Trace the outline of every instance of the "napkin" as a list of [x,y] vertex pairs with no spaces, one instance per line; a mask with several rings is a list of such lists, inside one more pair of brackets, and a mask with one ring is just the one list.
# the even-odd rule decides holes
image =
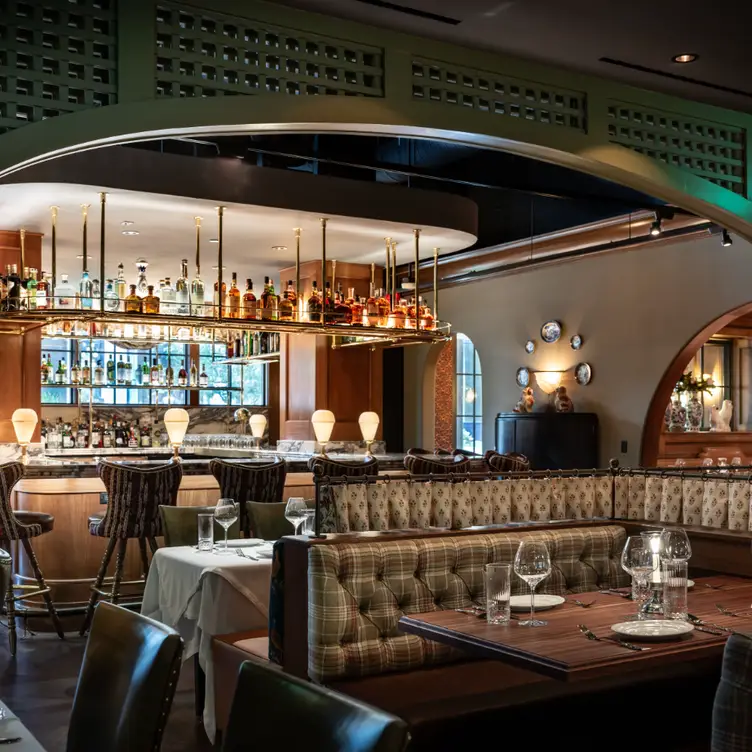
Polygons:
[[[248,538],[246,539],[240,539],[228,540],[227,544],[229,548],[251,547],[263,545],[267,541],[257,538]],[[223,541],[220,540],[215,542],[223,546]]]

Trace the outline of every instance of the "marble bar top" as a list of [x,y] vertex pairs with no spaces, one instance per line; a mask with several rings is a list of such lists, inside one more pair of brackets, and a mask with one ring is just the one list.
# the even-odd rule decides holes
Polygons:
[[[81,478],[98,476],[97,461],[104,457],[116,461],[134,461],[147,466],[167,461],[172,457],[172,451],[166,449],[146,448],[142,449],[69,449],[43,455],[33,455],[26,467],[25,478]],[[288,466],[288,472],[308,472],[308,461],[313,454],[259,450],[216,448],[196,448],[180,454],[185,475],[208,475],[210,458],[217,457],[261,463],[283,458]],[[404,453],[375,454],[381,471],[404,470]],[[327,454],[331,459],[342,461],[363,459],[365,454]]]

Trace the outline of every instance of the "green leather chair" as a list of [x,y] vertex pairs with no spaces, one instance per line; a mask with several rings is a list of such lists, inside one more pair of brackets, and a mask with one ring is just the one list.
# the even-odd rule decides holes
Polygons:
[[[178,546],[196,546],[198,539],[198,525],[197,518],[199,514],[213,514],[214,506],[188,506],[182,507],[161,505],[159,508],[162,519],[165,546],[169,547]],[[228,539],[236,539],[240,537],[239,520],[229,528]],[[224,540],[224,530],[215,522],[214,531],[215,541]]]
[[246,504],[253,536],[267,540],[277,540],[283,537],[294,533],[294,527],[285,517],[286,502],[274,503],[254,502],[250,501]]

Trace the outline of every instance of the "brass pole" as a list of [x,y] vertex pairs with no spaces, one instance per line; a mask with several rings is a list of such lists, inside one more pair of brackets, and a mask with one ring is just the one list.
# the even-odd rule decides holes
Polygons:
[[82,235],[82,251],[83,259],[82,272],[88,272],[87,255],[87,236],[88,210],[91,205],[85,204],[81,204],[83,220]]
[[[322,308],[322,312],[324,307],[325,301],[326,277],[326,236],[327,218],[321,218],[322,236],[322,245],[321,284]],[[321,321],[324,322],[325,320],[324,316],[322,315]]]
[[371,297],[375,297],[375,263],[372,263],[371,266],[370,288],[369,295]]
[[295,320],[298,321],[302,320],[302,296],[300,288],[300,254],[301,228],[295,228],[294,230],[296,241],[296,315]]
[[104,311],[105,307],[104,303],[105,283],[105,234],[106,202],[106,192],[101,192],[100,195],[100,310]]
[[[51,240],[51,275],[50,294],[54,296],[54,291],[56,284],[57,258],[57,220],[59,207],[55,206],[50,207],[52,219]],[[55,308],[54,298],[48,303],[48,307]]]
[[439,248],[435,247],[434,250],[433,285],[433,296],[434,320],[438,325],[438,264]]
[[197,276],[200,275],[200,236],[201,224],[202,218],[198,216],[194,217],[196,230],[196,255],[195,259],[196,267],[196,272]]
[[217,207],[218,221],[218,316],[221,320],[223,311],[223,297],[222,293],[223,275],[223,225],[224,207],[222,206]]
[[419,255],[420,237],[421,229],[414,229],[415,247],[415,268],[414,272],[415,294],[415,326],[416,330],[420,329],[419,324]]
[[23,227],[20,231],[20,259],[21,263],[20,276],[23,280],[24,278],[25,256],[25,241],[26,231]]
[[331,263],[332,265],[332,279],[331,283],[332,295],[334,295],[336,283],[336,259],[333,259]]
[[[385,296],[390,302],[390,307],[393,307],[394,303],[390,296],[390,258],[391,240],[390,236],[385,238],[386,250],[385,281]],[[393,290],[391,292],[393,295]]]
[[392,282],[392,293],[395,297],[395,300],[393,302],[393,307],[396,303],[396,288],[397,290],[396,281],[396,256],[397,242],[393,240],[391,244],[392,262],[391,266]]

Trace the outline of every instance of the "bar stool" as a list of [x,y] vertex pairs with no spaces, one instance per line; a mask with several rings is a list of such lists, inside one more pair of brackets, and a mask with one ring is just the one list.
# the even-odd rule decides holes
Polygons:
[[407,455],[404,459],[404,466],[411,475],[447,475],[457,473],[468,473],[470,466],[470,460],[463,455],[447,456],[441,459],[424,457],[412,455]]
[[246,538],[251,536],[252,526],[246,505],[247,500],[264,503],[282,502],[287,470],[285,460],[277,460],[271,463],[246,463],[213,459],[209,465],[210,470],[219,483],[221,498],[231,498],[240,505],[240,528]]
[[[12,489],[25,473],[24,465],[15,461],[0,465],[0,549],[6,549],[2,564],[5,570],[6,576],[0,577],[5,585],[4,594],[5,610],[8,623],[9,642],[11,655],[15,657],[17,644],[15,602],[42,595],[48,611],[59,638],[64,639],[63,629],[50,594],[50,589],[45,582],[30,540],[52,530],[54,525],[54,516],[45,513],[26,511],[13,511],[10,504]],[[10,552],[10,545],[12,541],[20,542],[24,549],[37,581],[37,585],[14,585]],[[14,594],[15,589],[21,589],[21,594]]]
[[[106,513],[89,516],[89,531],[91,535],[109,539],[95,582],[91,586],[91,595],[80,634],[84,635],[89,628],[96,603],[101,595],[116,605],[120,597],[120,586],[143,584],[148,574],[149,564],[146,546],[147,540],[153,555],[158,548],[156,537],[163,535],[162,518],[159,511],[159,505],[175,506],[179,487],[182,477],[182,464],[174,461],[149,467],[103,460],[99,464],[99,475],[107,490],[108,502]],[[143,571],[143,580],[122,581],[128,539],[138,540]],[[116,544],[118,548],[111,592],[101,590]]]
[[373,457],[367,457],[363,459],[343,461],[333,460],[324,456],[313,456],[308,461],[308,468],[312,473],[318,477],[342,477],[377,476],[379,473],[379,464],[377,458]]

